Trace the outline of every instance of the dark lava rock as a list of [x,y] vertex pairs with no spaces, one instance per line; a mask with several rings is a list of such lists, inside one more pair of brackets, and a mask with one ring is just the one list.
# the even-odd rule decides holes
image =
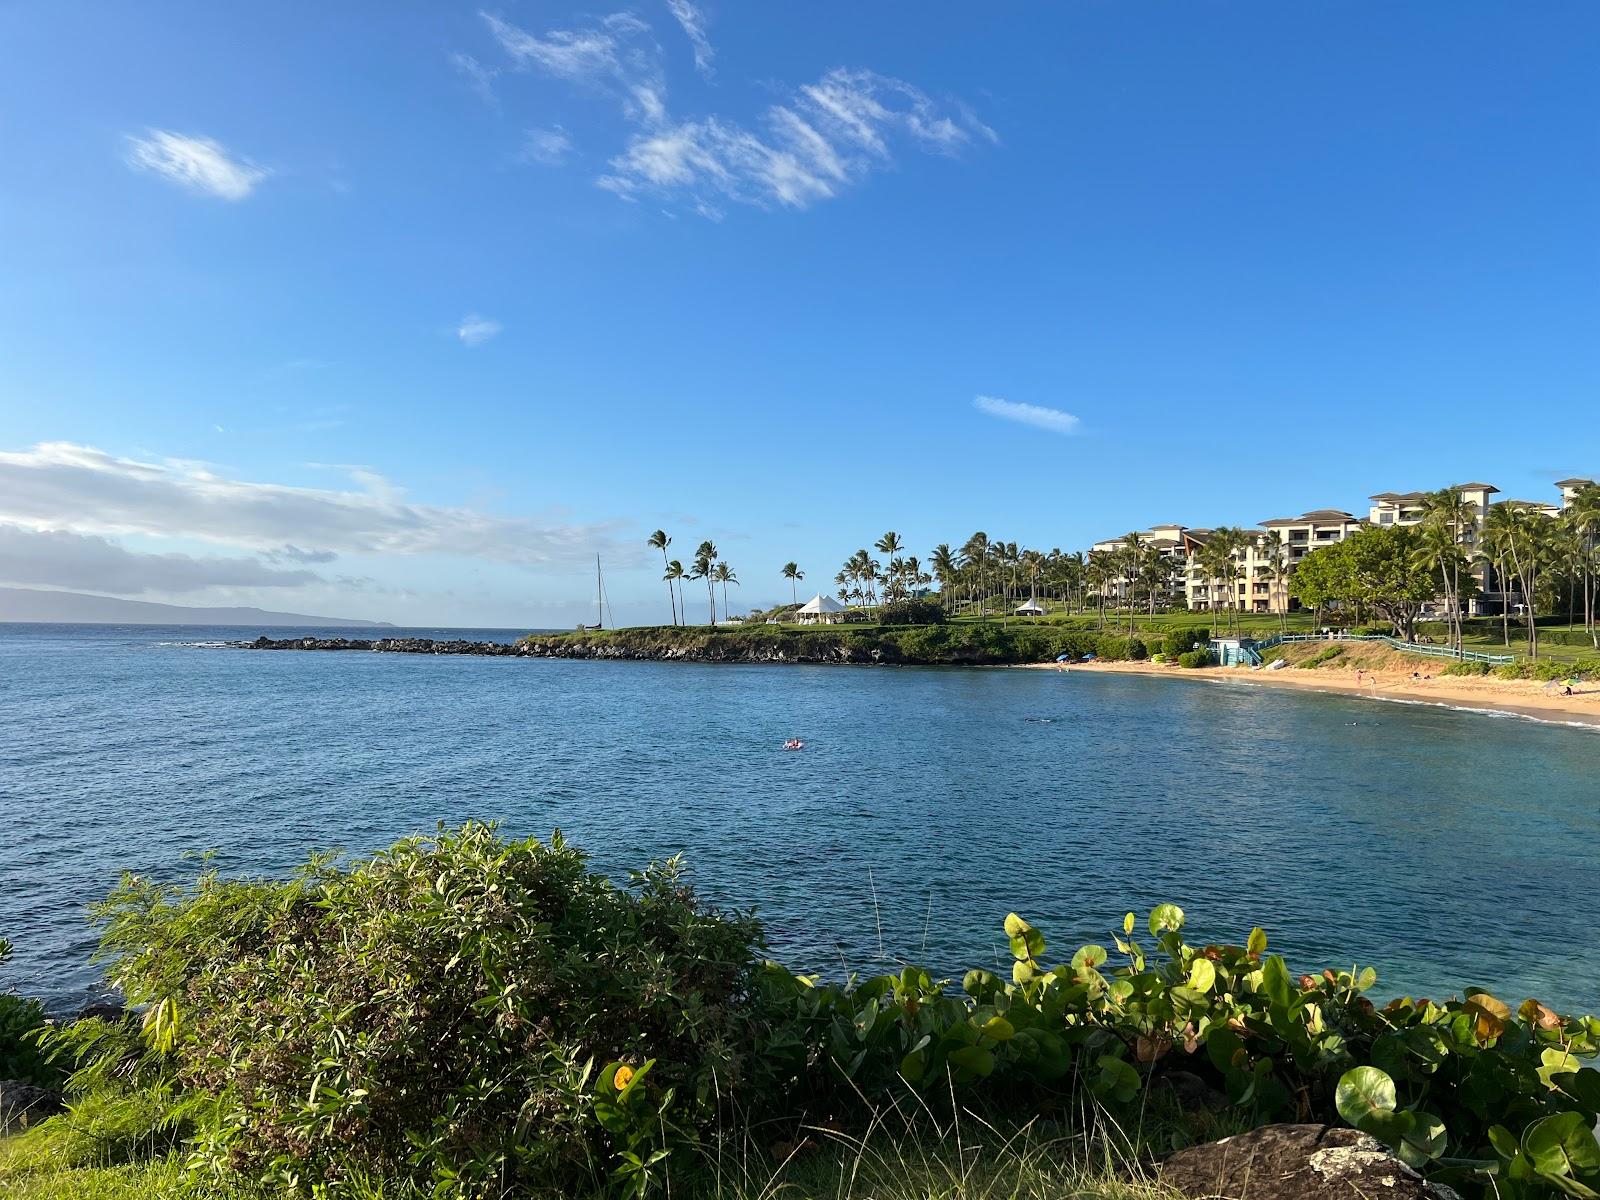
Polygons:
[[1372,1136],[1347,1128],[1305,1124],[1280,1124],[1183,1150],[1168,1157],[1159,1167],[1159,1180],[1193,1200],[1374,1200],[1460,1200],[1451,1189],[1425,1181],[1418,1172],[1400,1161]]
[[62,1092],[15,1080],[0,1081],[0,1134],[18,1133],[39,1123],[62,1109]]

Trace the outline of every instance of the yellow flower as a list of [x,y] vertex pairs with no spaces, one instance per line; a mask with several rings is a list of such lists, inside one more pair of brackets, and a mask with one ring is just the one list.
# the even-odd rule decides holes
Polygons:
[[629,1066],[624,1064],[618,1067],[614,1075],[613,1082],[615,1089],[620,1092],[625,1089],[634,1076],[634,1070]]

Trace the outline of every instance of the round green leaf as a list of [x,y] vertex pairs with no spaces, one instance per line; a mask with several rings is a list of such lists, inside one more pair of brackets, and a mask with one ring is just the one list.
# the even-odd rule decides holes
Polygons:
[[1103,947],[1096,945],[1089,945],[1081,948],[1073,957],[1072,964],[1074,971],[1081,974],[1087,970],[1096,970],[1108,960],[1107,952]]
[[1215,969],[1211,960],[1204,958],[1196,958],[1191,965],[1189,975],[1189,987],[1198,992],[1204,993],[1210,991],[1215,982]]
[[1183,910],[1175,904],[1163,903],[1153,909],[1147,922],[1150,934],[1157,936],[1164,932],[1181,930],[1185,919]]
[[1394,1111],[1397,1101],[1395,1086],[1391,1077],[1377,1067],[1361,1066],[1346,1072],[1337,1085],[1335,1100],[1338,1113],[1347,1123],[1359,1129],[1365,1129],[1363,1122],[1370,1122],[1373,1117],[1379,1118]]
[[948,1061],[955,1066],[971,1071],[980,1077],[987,1077],[993,1070],[995,1061],[992,1052],[980,1046],[964,1046],[951,1051],[948,1055]]

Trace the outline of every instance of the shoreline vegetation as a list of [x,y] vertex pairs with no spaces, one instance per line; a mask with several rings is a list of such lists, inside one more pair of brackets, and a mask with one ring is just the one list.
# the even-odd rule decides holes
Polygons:
[[1362,965],[1296,974],[1259,927],[1232,944],[1188,941],[1186,913],[1170,902],[1121,920],[1101,944],[1052,951],[1043,932],[1014,912],[1003,921],[1011,969],[940,980],[910,962],[876,976],[831,982],[770,962],[755,914],[707,907],[677,859],[650,864],[618,887],[561,838],[505,840],[493,826],[471,823],[351,861],[317,854],[286,879],[199,876],[162,882],[131,874],[93,911],[102,931],[99,960],[126,1003],[53,1024],[31,1002],[5,996],[0,1057],[26,1051],[35,1105],[0,1143],[0,1191],[31,1200],[277,1200],[475,1200],[510,1196],[759,1200],[787,1196],[856,1200],[1137,1200],[1243,1194],[1258,1149],[1282,1187],[1259,1195],[1493,1196],[1511,1200],[1596,1195],[1600,1185],[1600,1021],[1470,987],[1446,999],[1370,1000],[1378,972]]
[[1521,664],[1494,671],[1358,642],[1321,641],[1285,644],[1268,651],[1268,661],[1283,658],[1287,667],[1277,670],[1177,664],[1178,655],[1163,649],[1207,636],[1208,631],[1198,625],[1142,626],[1131,636],[1063,622],[954,622],[921,626],[838,625],[809,627],[754,625],[715,629],[702,626],[663,626],[534,635],[509,643],[402,638],[261,638],[237,644],[250,649],[466,655],[624,661],[777,664],[944,666],[1019,666],[1062,670],[1058,657],[1070,655],[1067,671],[1201,679],[1244,685],[1305,688],[1377,699],[1402,700],[1600,726],[1600,662]]

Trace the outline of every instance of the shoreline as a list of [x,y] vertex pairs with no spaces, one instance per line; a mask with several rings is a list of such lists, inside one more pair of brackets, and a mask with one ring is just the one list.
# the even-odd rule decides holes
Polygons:
[[[1142,661],[1072,664],[1065,673],[1121,674],[1200,681],[1224,685],[1308,690],[1385,702],[1415,704],[1519,717],[1549,723],[1600,729],[1600,683],[1581,684],[1569,698],[1546,690],[1546,686],[1535,681],[1456,676],[1416,680],[1400,673],[1363,671],[1359,684],[1349,669],[1313,670],[1291,667],[1276,671],[1226,667],[1185,668]],[[1057,664],[1018,664],[1021,670],[1061,670]]]
[[1051,661],[1007,662],[991,654],[955,652],[940,658],[910,658],[893,643],[826,637],[811,645],[786,638],[777,644],[714,635],[698,638],[679,637],[634,644],[626,639],[589,639],[567,635],[536,637],[508,643],[418,638],[266,638],[227,644],[233,648],[288,651],[332,651],[592,660],[811,665],[981,666],[1185,679],[1230,685],[1301,689],[1389,702],[1426,705],[1600,729],[1600,682],[1581,683],[1570,698],[1537,681],[1470,676],[1412,677],[1409,671],[1363,669],[1359,682],[1350,667],[1262,669],[1211,667],[1195,668],[1128,660],[1075,663],[1065,668]]

